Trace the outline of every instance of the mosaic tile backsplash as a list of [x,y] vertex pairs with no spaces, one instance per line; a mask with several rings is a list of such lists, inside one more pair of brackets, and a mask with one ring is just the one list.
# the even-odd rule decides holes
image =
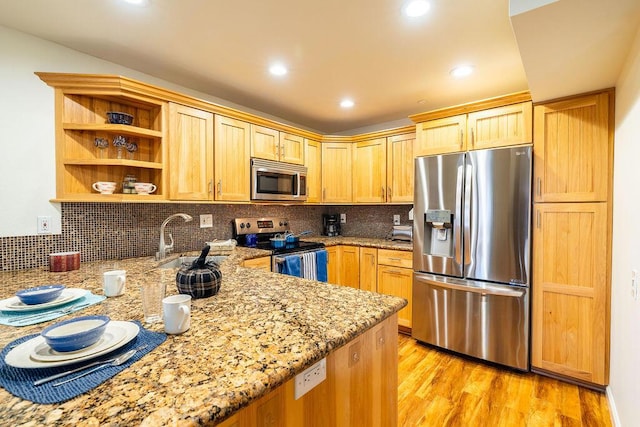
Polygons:
[[[166,228],[166,233],[171,233],[175,242],[175,253],[200,250],[206,241],[232,238],[232,219],[239,217],[277,216],[289,218],[291,230],[295,232],[310,230],[316,235],[322,235],[322,214],[347,213],[347,223],[342,225],[342,234],[346,236],[381,238],[388,237],[393,226],[393,214],[401,214],[401,224],[411,224],[408,220],[409,205],[354,206],[299,206],[251,205],[171,204],[62,203],[62,233],[58,235],[43,235],[0,238],[0,270],[9,271],[48,266],[48,254],[56,252],[81,251],[81,261],[112,260],[155,255],[158,248],[160,226],[167,217],[175,213],[182,212],[193,216],[194,220],[188,223],[179,218],[172,220]],[[199,228],[199,218],[200,214],[213,214],[213,228]]]

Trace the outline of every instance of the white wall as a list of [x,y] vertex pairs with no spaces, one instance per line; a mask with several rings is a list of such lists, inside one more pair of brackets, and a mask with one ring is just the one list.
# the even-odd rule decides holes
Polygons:
[[614,417],[617,425],[628,427],[640,425],[640,301],[631,300],[631,269],[640,270],[640,191],[637,187],[640,182],[640,29],[616,85],[616,120],[615,139],[613,225],[612,297],[611,306],[611,369],[609,393],[610,401],[614,407]]
[[54,91],[33,73],[37,71],[112,74],[119,74],[223,105],[303,128],[294,123],[199,92],[93,57],[35,37],[0,26],[0,237],[37,235],[37,215],[47,215],[52,217],[52,231],[56,234],[61,233],[60,216],[60,205],[49,202],[55,195]]

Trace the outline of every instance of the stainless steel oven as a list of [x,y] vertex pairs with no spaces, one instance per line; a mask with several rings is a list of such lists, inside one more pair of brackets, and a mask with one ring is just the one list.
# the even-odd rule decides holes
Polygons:
[[305,201],[307,198],[307,168],[303,166],[281,162],[252,158],[251,161],[251,200],[280,201]]

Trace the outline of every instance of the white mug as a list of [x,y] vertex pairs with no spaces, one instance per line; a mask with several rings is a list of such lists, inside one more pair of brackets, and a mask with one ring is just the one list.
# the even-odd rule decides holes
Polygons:
[[191,295],[181,294],[180,294],[167,297],[162,300],[163,304],[163,316],[165,332],[169,334],[180,334],[186,332],[190,327],[191,299]]
[[126,281],[126,270],[113,270],[111,271],[107,271],[103,273],[103,288],[104,294],[108,297],[112,297],[121,295],[124,293]]
[[92,188],[102,194],[113,194],[116,188],[116,183],[114,182],[104,182],[100,181],[92,184]]
[[149,183],[138,182],[133,185],[137,194],[144,195],[155,192],[157,188],[155,184]]

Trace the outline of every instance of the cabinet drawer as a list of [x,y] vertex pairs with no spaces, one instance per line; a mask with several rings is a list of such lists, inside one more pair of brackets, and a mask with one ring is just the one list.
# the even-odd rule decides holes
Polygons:
[[412,252],[408,251],[389,250],[385,249],[378,249],[378,264],[402,267],[407,268],[412,268],[413,258]]

